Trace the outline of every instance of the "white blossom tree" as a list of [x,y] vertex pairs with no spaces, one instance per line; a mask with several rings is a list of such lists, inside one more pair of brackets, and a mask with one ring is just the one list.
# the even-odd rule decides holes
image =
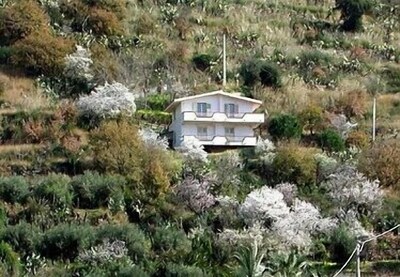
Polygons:
[[92,91],[90,95],[81,96],[78,100],[76,104],[78,111],[82,114],[94,115],[100,118],[113,118],[120,114],[124,114],[131,115],[136,111],[135,98],[133,94],[131,93],[127,87],[120,83],[115,82],[111,84],[106,83],[104,86],[98,86]]
[[257,144],[255,148],[255,153],[258,158],[258,159],[264,166],[268,166],[272,165],[272,163],[276,155],[275,150],[276,148],[272,141],[268,139],[263,139],[259,138],[257,142]]
[[158,133],[153,130],[149,128],[139,129],[139,133],[143,141],[148,147],[153,148],[153,147],[158,149],[167,150],[169,146],[168,141],[166,137],[161,137]]
[[76,46],[76,51],[65,58],[65,66],[64,73],[67,77],[75,79],[76,78],[84,80],[87,82],[91,82],[93,78],[93,73],[91,67],[93,64],[91,57],[90,51],[86,49],[79,45]]
[[290,206],[292,205],[297,195],[298,190],[296,185],[295,184],[287,183],[281,183],[276,186],[276,189],[283,194],[283,198],[287,205]]
[[200,213],[211,207],[216,203],[216,199],[214,195],[212,195],[210,191],[211,187],[211,181],[206,177],[201,180],[198,180],[191,176],[187,176],[176,188],[176,193],[179,198],[190,208],[195,212]]
[[202,162],[206,162],[209,160],[207,159],[208,155],[207,153],[204,149],[204,147],[197,138],[186,138],[182,143],[180,147],[177,150],[190,160],[198,161]]
[[334,173],[330,175],[325,185],[328,190],[328,194],[338,207],[346,212],[353,210],[359,213],[371,213],[378,210],[381,206],[383,199],[383,193],[379,186],[379,180],[368,180],[364,175],[360,173],[352,166],[345,165],[341,167]]
[[289,214],[290,210],[285,201],[282,193],[275,189],[273,189],[267,186],[263,186],[262,188],[255,190],[248,194],[244,201],[240,207],[239,212],[247,224],[251,226],[258,222],[272,222],[285,217]]

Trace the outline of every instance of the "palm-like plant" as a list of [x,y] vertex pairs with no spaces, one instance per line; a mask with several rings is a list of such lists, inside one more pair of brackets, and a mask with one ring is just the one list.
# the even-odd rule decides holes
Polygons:
[[260,277],[264,276],[264,270],[265,268],[262,263],[266,254],[266,249],[263,247],[258,245],[257,241],[255,240],[253,245],[249,247],[247,246],[240,248],[238,252],[234,255],[235,259],[239,262],[239,268],[236,276],[247,277]]
[[264,277],[292,277],[297,276],[314,277],[318,276],[316,272],[313,271],[309,262],[308,262],[301,256],[294,252],[290,252],[289,254],[280,254],[272,256],[268,261]]

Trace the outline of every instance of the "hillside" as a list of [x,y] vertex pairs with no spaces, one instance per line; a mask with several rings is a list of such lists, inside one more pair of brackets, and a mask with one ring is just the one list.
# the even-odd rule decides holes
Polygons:
[[[400,2],[388,0],[293,1],[229,0],[0,0],[0,272],[4,276],[294,276],[299,272],[304,276],[326,276],[338,268],[352,252],[358,239],[369,237],[394,227],[399,221],[400,193],[400,141]],[[170,148],[164,135],[172,116],[163,110],[174,98],[216,90],[237,92],[264,102],[258,111],[266,114],[267,121],[256,130],[260,136],[257,147],[232,150],[221,153],[208,153],[195,141],[175,150]],[[398,231],[394,231],[368,245],[361,258],[369,262],[363,270],[370,272],[400,271]],[[227,85],[222,87],[222,41],[225,34],[227,41]],[[372,141],[372,102],[377,101],[376,140]]]

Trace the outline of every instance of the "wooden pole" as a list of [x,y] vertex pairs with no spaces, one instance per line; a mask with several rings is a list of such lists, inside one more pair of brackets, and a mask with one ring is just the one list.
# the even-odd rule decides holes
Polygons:
[[373,117],[372,121],[373,119],[372,126],[372,142],[375,142],[376,136],[376,96],[374,96],[373,101]]
[[360,267],[361,267],[360,263],[361,265],[360,260],[360,255],[361,245],[358,241],[357,246],[357,253],[356,251],[357,257],[357,266],[356,271],[357,269],[356,276],[357,277],[361,277],[361,271]]
[[223,84],[222,84],[224,88],[226,85],[226,34],[224,34],[223,37]]

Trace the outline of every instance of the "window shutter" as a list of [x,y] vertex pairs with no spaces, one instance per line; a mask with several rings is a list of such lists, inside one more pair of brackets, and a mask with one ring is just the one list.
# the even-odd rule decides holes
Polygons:
[[229,112],[229,104],[224,104],[224,112],[227,113]]
[[208,110],[211,109],[211,104],[207,103],[206,106],[207,111]]
[[234,107],[234,111],[235,113],[239,113],[239,105],[236,104]]

